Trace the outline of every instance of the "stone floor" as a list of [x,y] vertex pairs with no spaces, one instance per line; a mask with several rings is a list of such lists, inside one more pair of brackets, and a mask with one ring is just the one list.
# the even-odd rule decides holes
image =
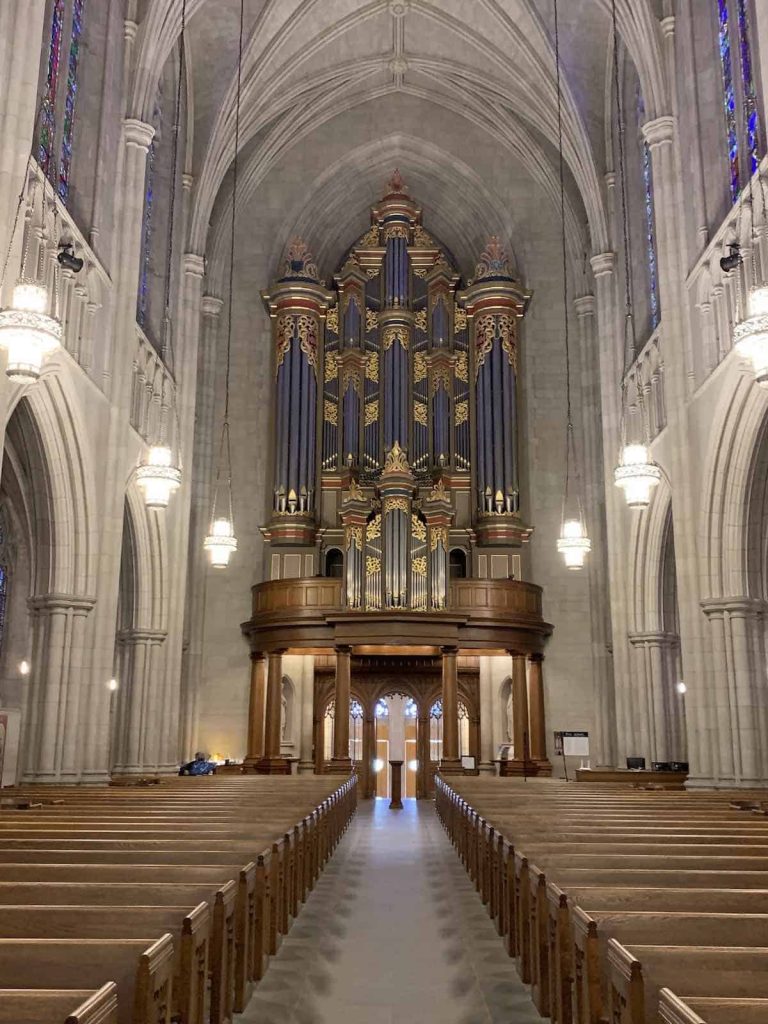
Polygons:
[[404,811],[389,811],[387,801],[363,801],[350,828],[237,1024],[453,1024],[533,1024],[541,1021],[477,895],[438,822],[432,804],[408,800]]

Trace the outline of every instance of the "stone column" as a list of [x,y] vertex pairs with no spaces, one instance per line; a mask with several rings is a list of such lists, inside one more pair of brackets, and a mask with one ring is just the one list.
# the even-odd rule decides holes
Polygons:
[[[83,665],[91,647],[86,639],[87,617],[94,604],[93,600],[71,595],[46,595],[31,598],[29,604],[32,615],[32,644],[31,673],[25,690],[23,719],[24,782],[47,783],[70,783],[80,780],[79,712],[82,701]],[[108,694],[105,677],[103,691]]]
[[458,711],[458,683],[457,652],[456,648],[448,647],[442,647],[442,695],[443,729],[442,755],[440,763],[440,771],[444,773],[460,771]]
[[681,173],[677,126],[675,117],[664,116],[643,125],[642,131],[651,153],[658,252],[660,297],[663,321],[662,326],[661,351],[664,363],[665,404],[667,419],[665,451],[670,453],[665,467],[671,486],[680,618],[680,639],[685,679],[697,682],[690,688],[686,705],[688,721],[692,784],[711,777],[712,746],[709,735],[715,710],[701,685],[707,675],[703,654],[706,640],[700,604],[701,596],[699,582],[703,576],[697,548],[700,496],[688,454],[692,450],[687,405],[692,385],[690,305],[686,281],[689,264],[684,221],[684,180]]
[[81,704],[80,735],[83,779],[93,783],[106,782],[109,778],[110,747],[109,738],[110,694],[103,683],[112,675],[117,614],[125,503],[125,468],[130,466],[136,449],[129,428],[133,378],[132,366],[136,345],[135,323],[137,284],[139,277],[141,231],[145,196],[145,175],[147,152],[154,133],[152,126],[129,117],[124,121],[118,172],[120,176],[114,238],[113,265],[115,269],[111,327],[105,340],[104,387],[110,406],[108,431],[104,446],[103,477],[98,480],[103,512],[101,524],[97,601],[94,618],[91,672],[84,679],[85,694]]
[[547,757],[545,703],[543,677],[543,664],[544,656],[540,654],[532,654],[529,660],[529,669],[528,684],[529,690],[530,744],[530,758],[538,764],[538,774],[551,774],[552,768],[551,764]]
[[348,772],[351,767],[349,752],[349,722],[351,679],[351,647],[345,645],[336,647],[335,711],[334,724],[334,741],[333,758],[331,767],[333,771]]
[[[616,706],[606,716],[610,742],[606,743],[604,756],[616,763],[622,763],[627,754],[628,738],[632,734],[631,718],[629,653],[627,641],[628,623],[627,576],[625,560],[626,545],[625,512],[620,494],[614,484],[613,474],[619,453],[620,435],[620,383],[622,370],[623,328],[617,305],[615,255],[610,251],[593,256],[591,264],[595,279],[598,321],[598,343],[603,439],[603,472],[608,560],[607,584],[610,597],[610,634],[612,649],[613,696]],[[610,204],[614,200],[609,187]]]
[[416,799],[428,799],[430,795],[429,790],[430,762],[430,722],[429,709],[419,707],[417,723],[417,759],[418,765],[416,781]]
[[[187,741],[190,698],[186,683],[182,694],[181,674],[191,506],[198,348],[200,332],[204,261],[202,256],[186,252],[183,258],[174,352],[174,365],[171,369],[175,377],[176,387],[175,395],[178,432],[176,440],[182,473],[181,485],[173,500],[173,506],[166,514],[173,525],[168,531],[170,582],[168,619],[168,639],[164,682],[165,696],[162,732],[164,743],[163,763],[166,771],[175,771],[179,758],[181,744]],[[192,703],[196,710],[196,699]]]
[[255,767],[258,774],[290,774],[290,762],[281,755],[282,664],[283,650],[269,651],[268,658],[265,728],[264,755]]
[[265,727],[266,679],[267,660],[263,652],[252,652],[251,657],[251,670],[248,731],[246,765],[255,766],[264,756]]
[[[2,143],[0,150],[0,252],[5,253],[10,240],[18,197],[28,165],[35,125],[38,94],[38,75],[43,44],[46,0],[30,0],[25,4],[3,3],[0,7],[0,136]],[[12,287],[15,276],[10,269],[16,265],[10,261],[6,287]]]
[[602,439],[602,419],[599,376],[595,369],[599,364],[599,344],[596,329],[596,301],[594,295],[583,295],[575,300],[580,336],[580,374],[582,385],[581,417],[583,426],[585,502],[588,530],[592,543],[592,550],[587,561],[590,602],[590,630],[591,634],[595,736],[592,747],[596,764],[611,765],[616,763],[615,740],[615,706],[612,663],[609,643],[610,624],[608,563],[604,474],[605,463]]
[[118,703],[118,715],[123,735],[119,737],[120,747],[115,760],[113,775],[141,775],[157,770],[159,759],[158,745],[160,736],[159,724],[160,712],[158,704],[163,689],[157,685],[156,664],[158,651],[166,636],[165,632],[148,629],[136,628],[123,631],[118,639],[125,652],[122,659],[124,677],[119,680]]
[[187,591],[187,623],[188,643],[183,674],[185,680],[184,729],[181,746],[182,758],[194,753],[197,743],[204,632],[206,583],[208,568],[203,543],[208,531],[212,505],[212,480],[215,451],[215,395],[216,361],[222,300],[209,294],[202,297],[202,318],[201,341],[198,353],[197,396],[195,417],[194,456],[190,467],[192,490],[190,517]]

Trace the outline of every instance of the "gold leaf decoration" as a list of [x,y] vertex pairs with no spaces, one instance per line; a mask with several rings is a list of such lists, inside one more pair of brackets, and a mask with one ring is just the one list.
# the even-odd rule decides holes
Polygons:
[[338,355],[336,352],[327,352],[325,356],[324,379],[327,382],[334,380],[338,374],[338,364],[339,366]]
[[345,540],[347,549],[351,548],[353,544],[357,550],[362,550],[363,543],[362,526],[358,525],[354,525],[345,527]]
[[427,313],[426,309],[419,309],[415,315],[415,323],[416,327],[423,331],[427,331]]
[[395,496],[390,496],[383,499],[383,511],[385,516],[393,512],[398,511],[408,514],[410,510],[410,506],[408,501],[405,497]]
[[427,404],[419,401],[414,401],[414,421],[426,427],[428,424],[428,409]]
[[428,372],[427,368],[426,355],[423,351],[414,352],[414,383],[418,383],[426,378]]
[[324,421],[334,425],[338,425],[338,408],[336,403],[326,399],[324,402]]
[[370,332],[376,329],[379,323],[379,316],[378,312],[369,308],[366,308],[366,332]]
[[393,326],[385,329],[383,333],[383,347],[385,351],[392,347],[395,342],[399,343],[406,352],[409,347],[409,340],[407,327],[401,326]]
[[468,354],[464,351],[458,351],[457,354],[455,366],[455,375],[457,379],[463,382],[468,382]]
[[396,472],[409,472],[410,468],[405,451],[400,446],[399,441],[395,440],[393,445],[386,457],[384,470],[384,474]]
[[381,572],[381,559],[373,556],[367,556],[366,561],[366,576],[372,576]]
[[426,523],[416,514],[412,514],[412,534],[415,539],[421,542],[426,542]]
[[375,382],[379,382],[379,357],[378,352],[370,352],[367,357],[365,374],[367,379]]
[[377,513],[368,523],[366,529],[366,540],[370,542],[371,541],[377,539],[381,536],[381,523],[382,517],[380,513]]
[[365,426],[368,426],[374,423],[378,422],[379,414],[379,403],[377,399],[366,403],[365,408]]
[[467,314],[466,310],[455,304],[454,311],[454,333],[459,333],[467,328]]
[[413,558],[411,562],[412,570],[415,575],[426,577],[427,573],[427,560],[426,556],[420,556],[422,557]]
[[414,228],[414,245],[423,248],[435,248],[435,243],[434,241],[421,225],[416,225]]
[[447,550],[448,546],[448,532],[447,527],[443,526],[432,527],[430,534],[430,550],[435,551],[439,543]]
[[468,404],[468,400],[463,400],[456,403],[455,408],[455,424],[458,426],[468,421],[469,415]]
[[377,225],[373,225],[361,238],[358,243],[358,247],[363,248],[376,248],[379,244],[379,229]]
[[326,326],[327,330],[338,335],[339,329],[339,313],[337,305],[329,308],[326,315]]

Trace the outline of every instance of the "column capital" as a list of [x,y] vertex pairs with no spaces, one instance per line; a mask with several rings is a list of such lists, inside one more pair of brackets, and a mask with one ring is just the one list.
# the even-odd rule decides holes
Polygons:
[[188,192],[192,189],[194,182],[194,175],[187,173],[183,173],[181,178],[182,182],[182,189]]
[[669,144],[673,141],[676,129],[676,119],[670,115],[665,115],[641,125],[641,130],[645,141],[652,150],[659,146]]
[[123,23],[124,39],[127,44],[130,44],[134,42],[138,31],[138,23],[130,19],[125,19]]
[[542,652],[534,652],[529,655],[530,662],[539,664],[543,663],[545,657]]
[[43,595],[35,595],[28,598],[28,607],[32,610],[39,612],[72,611],[89,612],[95,606],[96,598],[92,597],[54,593]]
[[126,144],[142,149],[147,152],[155,133],[153,126],[135,118],[126,118],[124,121],[124,131]]
[[595,278],[613,274],[615,272],[616,258],[615,253],[611,252],[605,252],[593,255],[590,262]]
[[596,300],[594,295],[590,294],[586,294],[578,297],[574,300],[574,307],[579,318],[585,318],[594,314],[596,309]]
[[185,253],[182,261],[183,271],[185,275],[201,278],[204,276],[205,268],[205,260],[203,256],[193,253]]
[[458,647],[449,645],[445,645],[440,648],[442,656],[449,655],[457,656],[458,652]]
[[716,617],[727,613],[741,617],[756,617],[764,613],[766,609],[766,605],[764,601],[746,596],[734,596],[706,599],[700,602],[702,610],[707,617]]
[[335,652],[337,656],[341,654],[344,655],[351,655],[352,650],[352,646],[347,644],[339,644],[335,646]]
[[204,295],[202,298],[202,311],[205,316],[217,317],[221,314],[223,307],[223,301],[222,299],[212,295]]
[[604,175],[604,179],[606,186],[609,190],[614,188],[616,183],[616,173],[613,171],[609,171]]
[[137,627],[123,630],[117,633],[117,640],[124,644],[145,644],[152,643],[161,644],[167,637],[167,632],[163,631]]
[[255,662],[263,661],[266,659],[266,655],[264,651],[251,651],[250,656],[250,661]]
[[649,647],[655,646],[660,647],[674,647],[679,645],[679,635],[662,631],[649,631],[647,632],[632,632],[627,634],[627,638],[632,646],[638,647],[642,646]]

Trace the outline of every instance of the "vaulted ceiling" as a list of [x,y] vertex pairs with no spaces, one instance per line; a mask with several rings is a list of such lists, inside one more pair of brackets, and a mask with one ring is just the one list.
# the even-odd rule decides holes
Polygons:
[[[281,227],[264,215],[262,227],[274,232],[275,261],[289,234],[301,232],[315,249],[322,271],[328,273],[355,235],[367,226],[367,211],[395,164],[399,166],[432,225],[461,261],[468,262],[490,232],[501,233],[520,258],[522,222],[532,219],[524,201],[558,200],[557,123],[552,0],[246,0],[238,211],[257,232],[262,205],[280,203]],[[220,216],[230,195],[240,0],[186,0],[188,76],[192,134],[187,169],[195,177],[190,247],[207,253],[214,266],[226,240],[226,218]],[[564,82],[564,128],[568,183],[569,241],[573,258],[608,247],[605,203],[607,76],[612,51],[611,0],[560,0],[560,21]],[[620,35],[639,73],[649,117],[668,112],[659,0],[616,0]],[[132,98],[133,116],[148,116],[160,70],[175,50],[184,0],[143,0],[136,14],[140,20]]]

